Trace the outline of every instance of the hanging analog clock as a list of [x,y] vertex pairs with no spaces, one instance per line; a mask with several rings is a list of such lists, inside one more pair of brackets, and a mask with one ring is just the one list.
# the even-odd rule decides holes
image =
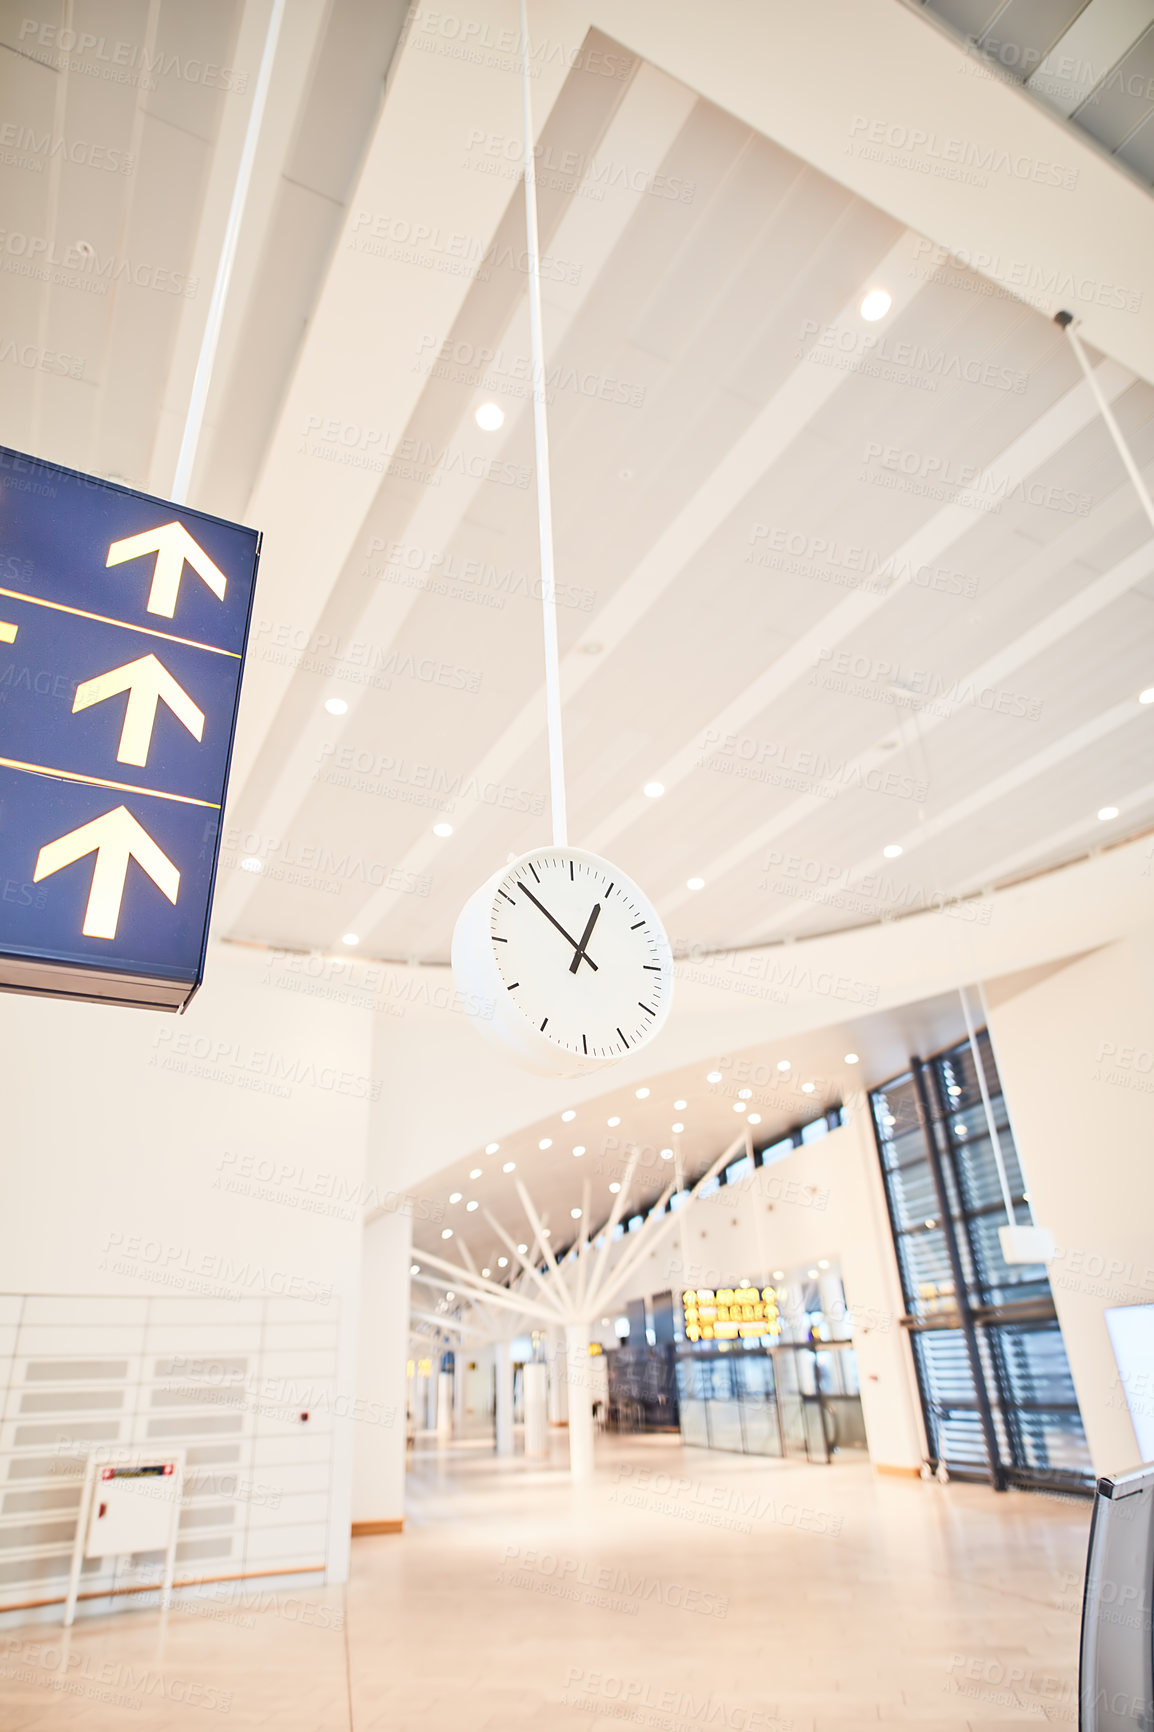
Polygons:
[[605,1068],[649,1043],[667,1018],[672,999],[673,971],[670,947],[658,914],[642,891],[614,865],[594,854],[559,845],[526,852],[492,876],[465,905],[454,930],[451,961],[458,989],[478,1001],[477,1025],[527,1068],[546,1075],[575,1076]]

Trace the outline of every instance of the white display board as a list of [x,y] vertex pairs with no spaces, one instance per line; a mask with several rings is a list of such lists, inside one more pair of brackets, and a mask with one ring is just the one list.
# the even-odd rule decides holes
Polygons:
[[164,1551],[163,1606],[169,1606],[175,1567],[175,1554],[184,1489],[185,1451],[180,1449],[147,1456],[138,1451],[95,1452],[88,1457],[75,1539],[64,1624],[73,1624],[83,1560],[157,1551]]
[[1154,1462],[1154,1305],[1143,1305],[1106,1308],[1105,1317],[1120,1376],[1120,1380],[1136,1435],[1141,1460],[1145,1463]]

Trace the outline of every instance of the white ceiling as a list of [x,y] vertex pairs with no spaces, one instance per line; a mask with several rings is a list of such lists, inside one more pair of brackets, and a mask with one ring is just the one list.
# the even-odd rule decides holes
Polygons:
[[1030,96],[1064,118],[1148,186],[1154,179],[1154,4],[1147,0],[1018,0],[906,0],[956,33],[995,74],[1021,87]]
[[[1045,869],[1154,823],[1153,710],[1136,699],[1154,680],[1154,547],[1141,510],[1062,335],[1052,321],[672,77],[594,35],[574,69],[548,60],[534,84],[541,144],[546,339],[556,378],[550,410],[571,839],[611,856],[651,891],[676,940],[728,947],[852,926]],[[515,81],[493,53],[473,62],[418,24],[393,60],[402,8],[301,0],[290,9],[192,502],[267,531],[216,914],[217,935],[327,952],[355,931],[360,955],[443,960],[464,897],[507,856],[548,838],[527,329]],[[3,28],[3,110],[21,128],[132,154],[131,173],[63,161],[1,165],[8,218],[1,329],[28,353],[74,356],[81,377],[8,359],[0,418],[2,443],[166,492],[248,104],[246,91],[208,89],[188,68],[206,60],[256,76],[265,10],[123,1],[99,7],[101,36],[170,52],[149,91],[53,59],[53,23],[83,29],[89,8],[46,5],[34,37],[14,6]],[[1154,390],[1095,350],[1100,379],[1147,475],[1154,474]],[[11,235],[44,236],[61,257],[78,238],[118,265],[107,294],[90,293],[92,266],[60,265],[55,283],[20,274]],[[127,281],[124,262],[170,272],[200,279],[191,298]],[[862,294],[883,284],[895,302],[882,324],[859,319]],[[472,414],[489,397],[506,410],[503,429],[484,435]],[[818,54],[795,77],[820,78]]]

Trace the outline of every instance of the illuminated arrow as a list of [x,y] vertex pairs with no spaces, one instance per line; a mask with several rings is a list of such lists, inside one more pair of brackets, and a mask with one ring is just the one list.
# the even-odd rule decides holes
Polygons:
[[159,702],[163,700],[185,727],[200,742],[206,717],[155,655],[150,654],[77,685],[73,708],[73,714],[125,691],[129,692],[117,761],[138,766],[146,765]]
[[18,627],[14,624],[2,621],[0,621],[0,642],[5,643],[10,643],[14,642],[17,635]]
[[222,602],[225,596],[227,579],[214,562],[178,521],[113,542],[110,546],[106,562],[109,567],[155,552],[157,556],[147,605],[148,611],[173,619],[184,566],[187,562]]
[[123,804],[41,848],[33,877],[36,883],[96,851],[96,858],[83,928],[84,936],[115,939],[130,860],[134,858],[172,905],[176,904],[181,874]]

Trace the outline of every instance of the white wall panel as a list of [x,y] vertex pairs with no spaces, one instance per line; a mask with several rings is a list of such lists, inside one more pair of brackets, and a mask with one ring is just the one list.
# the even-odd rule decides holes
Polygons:
[[[297,1324],[265,1321],[264,1312],[282,1301],[225,1302],[138,1296],[109,1302],[81,1296],[0,1296],[0,1379],[0,1612],[64,1596],[86,1452],[92,1447],[184,1447],[189,1464],[178,1548],[178,1581],[268,1571],[323,1570],[327,1560],[333,1473],[332,1412],[337,1403],[338,1319],[327,1322],[328,1348],[315,1326],[305,1348],[295,1351],[286,1344]],[[151,1580],[153,1559],[142,1557],[86,1566],[83,1593],[127,1583],[136,1569]],[[308,1395],[309,1420],[300,1419],[300,1393]],[[270,1353],[261,1344],[270,1337],[278,1343]]]

